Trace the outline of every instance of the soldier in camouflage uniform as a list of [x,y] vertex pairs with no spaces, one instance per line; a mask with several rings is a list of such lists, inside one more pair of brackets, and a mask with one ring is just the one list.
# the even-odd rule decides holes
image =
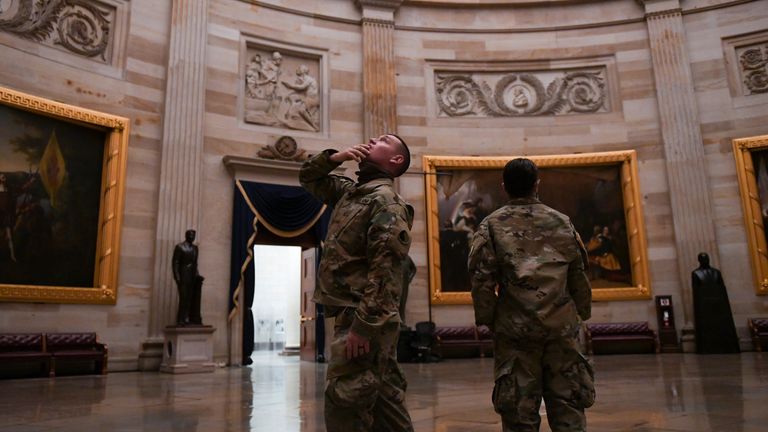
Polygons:
[[[401,138],[391,134],[385,135],[340,152],[326,150],[306,162],[300,172],[301,185],[326,204],[334,207],[318,273],[318,285],[314,294],[314,301],[325,306],[326,315],[335,317],[334,335],[327,374],[325,396],[325,419],[327,432],[413,432],[411,420],[405,406],[406,379],[396,361],[396,351],[400,322],[398,310],[403,282],[403,268],[411,242],[410,231],[413,220],[413,209],[393,190],[393,179],[406,171],[410,162],[410,153]],[[359,163],[358,181],[329,174],[343,162],[353,159]]]
[[578,350],[577,337],[581,321],[589,318],[591,313],[591,288],[585,273],[586,251],[568,217],[543,204],[537,199],[538,177],[536,164],[527,159],[516,159],[505,165],[503,185],[511,200],[483,220],[473,237],[468,263],[470,273],[476,324],[488,326],[494,333],[495,383],[492,399],[495,410],[501,415],[504,432],[521,432],[538,431],[540,424],[539,408],[544,397],[549,426],[553,432],[574,432],[587,431],[584,410],[595,402],[592,367]]

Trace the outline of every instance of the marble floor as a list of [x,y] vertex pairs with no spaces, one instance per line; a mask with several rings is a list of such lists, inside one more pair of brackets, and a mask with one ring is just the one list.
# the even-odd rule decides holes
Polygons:
[[[322,431],[322,392],[325,367],[273,354],[258,354],[252,366],[243,368],[221,368],[210,374],[176,376],[156,373],[114,373],[104,376],[81,376],[0,381],[0,432],[55,431],[249,431],[294,432]],[[637,431],[680,431],[755,432],[768,430],[768,354],[745,353],[740,355],[719,355],[703,356],[674,354],[594,357],[598,398],[594,407],[588,411],[588,429],[593,432]],[[492,359],[448,360],[437,364],[403,364],[409,379],[408,406],[417,432],[501,431],[500,423],[490,404]],[[541,431],[550,431],[545,420]]]

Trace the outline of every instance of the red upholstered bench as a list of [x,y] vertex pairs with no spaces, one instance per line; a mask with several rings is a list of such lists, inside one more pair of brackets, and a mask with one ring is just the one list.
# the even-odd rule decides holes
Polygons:
[[484,326],[481,331],[475,326],[455,326],[453,327],[437,327],[435,333],[438,339],[438,344],[441,357],[446,358],[469,357],[492,355],[493,351],[493,343],[492,334]]
[[648,322],[621,322],[617,323],[587,323],[586,340],[588,354],[620,354],[643,353],[655,353],[659,352],[659,346],[657,337],[655,331],[649,328]]
[[759,352],[763,352],[763,345],[768,346],[768,318],[748,318],[748,325],[755,350]]
[[45,343],[47,351],[51,354],[52,358],[50,370],[50,376],[55,376],[56,363],[72,361],[94,361],[96,372],[102,374],[106,374],[107,367],[108,351],[106,345],[97,342],[96,333],[49,333],[45,335]]
[[50,353],[45,352],[44,339],[42,334],[38,333],[18,333],[16,334],[6,333],[0,335],[0,364],[21,363],[31,363],[36,362],[41,365],[41,375],[47,375],[50,367],[51,355]]

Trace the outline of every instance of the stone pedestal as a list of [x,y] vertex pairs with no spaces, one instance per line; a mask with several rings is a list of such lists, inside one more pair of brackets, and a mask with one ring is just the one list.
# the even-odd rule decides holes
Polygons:
[[164,331],[165,335],[165,341],[163,347],[163,360],[159,371],[173,374],[188,373],[213,372],[215,366],[213,359],[213,334],[216,329],[212,326],[167,326]]

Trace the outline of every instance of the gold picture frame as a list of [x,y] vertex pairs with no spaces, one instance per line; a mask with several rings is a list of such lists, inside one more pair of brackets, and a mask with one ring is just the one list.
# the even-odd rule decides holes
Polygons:
[[[98,304],[115,304],[117,299],[118,267],[126,174],[127,152],[129,133],[129,119],[78,107],[0,87],[0,108],[15,119],[0,119],[11,124],[20,118],[31,119],[33,125],[51,124],[50,138],[44,137],[47,142],[44,153],[39,157],[36,174],[32,172],[33,165],[28,154],[26,160],[10,151],[2,156],[8,161],[15,157],[19,164],[29,163],[29,173],[13,173],[33,181],[44,177],[45,191],[50,191],[50,171],[59,176],[56,188],[74,184],[73,176],[87,185],[93,206],[89,207],[89,220],[98,220],[98,225],[92,228],[89,235],[96,240],[88,244],[86,251],[95,251],[95,258],[88,253],[86,262],[94,264],[92,271],[89,266],[81,271],[92,284],[71,285],[43,284],[16,284],[0,281],[0,301],[11,302]],[[71,148],[76,149],[78,155],[90,152],[95,167],[90,172],[97,173],[88,178],[79,173],[80,161],[67,162],[64,157]],[[52,146],[59,164],[65,164],[51,171],[46,167],[40,170]],[[0,143],[0,152],[7,150],[24,138],[14,138],[14,143]],[[103,143],[103,147],[91,147],[87,150],[81,150],[84,142]],[[19,201],[9,199],[5,202],[16,206],[13,215],[18,217]],[[79,131],[93,139],[89,141],[74,139]],[[60,174],[58,168],[66,168],[69,162],[71,171]],[[15,230],[19,225],[6,222],[3,231],[10,226]],[[13,248],[13,241],[7,244],[0,245],[9,250]],[[13,231],[9,234],[0,233],[13,240]],[[68,191],[61,192],[65,203]],[[51,194],[49,203],[53,208],[54,198]],[[7,139],[10,135],[4,135],[1,139]],[[79,220],[74,219],[73,227]],[[12,175],[5,172],[5,177]]]
[[[645,300],[651,298],[650,278],[648,269],[647,246],[638,180],[637,153],[633,150],[567,155],[535,156],[526,156],[537,164],[541,169],[540,174],[550,167],[562,171],[572,168],[591,167],[608,167],[600,169],[617,169],[616,195],[621,201],[616,212],[623,213],[624,218],[622,230],[626,230],[627,267],[631,275],[621,287],[607,286],[593,289],[593,301]],[[443,175],[450,176],[454,174],[440,171],[456,171],[461,178],[466,170],[496,170],[493,186],[501,189],[501,171],[506,163],[515,156],[492,157],[431,156],[427,155],[423,157],[426,192],[430,301],[434,304],[472,304],[469,290],[458,292],[448,292],[443,290],[441,259],[441,231],[445,233],[446,224],[451,225],[452,220],[440,217],[438,189],[438,179]],[[452,268],[458,267],[459,262],[450,264]]]
[[768,135],[733,139],[733,149],[744,217],[745,226],[753,271],[755,294],[760,295],[768,295],[768,246],[766,241],[765,226],[758,183],[758,174],[754,164],[755,153],[764,150],[768,150]]

